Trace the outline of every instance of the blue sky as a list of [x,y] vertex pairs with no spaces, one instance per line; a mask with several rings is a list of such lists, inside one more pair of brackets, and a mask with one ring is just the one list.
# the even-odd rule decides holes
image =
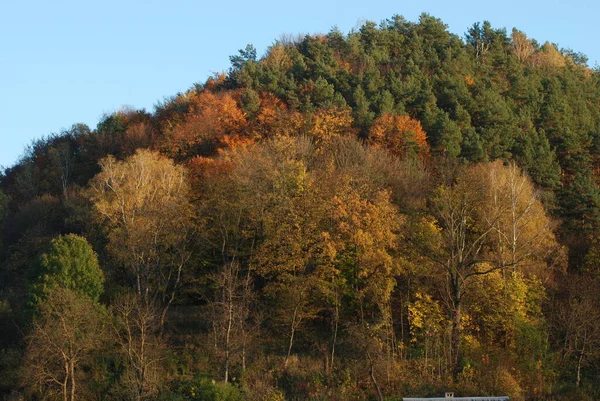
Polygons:
[[331,1],[304,0],[300,2],[264,1],[118,0],[0,0],[0,166],[11,166],[31,141],[80,122],[95,127],[101,116],[126,106],[151,110],[156,102],[187,89],[195,82],[204,82],[207,77],[229,67],[228,57],[251,42],[261,55],[281,34],[327,33],[335,24],[345,33],[367,20],[379,22],[397,13],[414,22],[423,11],[442,19],[453,33],[461,35],[475,22],[489,20],[494,28],[516,27],[540,42],[550,41],[588,55],[590,67],[600,62],[600,47],[594,33],[597,29],[600,3],[595,0],[531,0],[490,2],[465,0]]

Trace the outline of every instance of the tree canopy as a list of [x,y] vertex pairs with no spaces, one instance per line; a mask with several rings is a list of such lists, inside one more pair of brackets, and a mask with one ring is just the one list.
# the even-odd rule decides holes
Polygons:
[[39,266],[39,275],[32,289],[34,299],[44,303],[46,295],[58,288],[66,289],[97,302],[104,291],[104,274],[99,264],[96,254],[86,239],[76,234],[68,234],[56,238],[51,241],[49,250],[41,255]]

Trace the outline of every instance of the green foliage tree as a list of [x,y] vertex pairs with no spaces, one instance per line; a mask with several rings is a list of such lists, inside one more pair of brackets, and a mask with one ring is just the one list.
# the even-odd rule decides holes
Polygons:
[[85,238],[74,234],[69,234],[52,239],[48,251],[41,255],[39,265],[39,275],[32,287],[32,299],[38,306],[49,293],[58,288],[63,288],[72,291],[79,296],[86,297],[97,303],[104,289],[104,274],[99,265],[97,255]]
[[561,169],[554,151],[551,147],[544,131],[540,130],[539,132],[532,132],[523,138],[523,143],[522,147],[518,152],[521,159],[520,163],[523,169],[528,172],[533,181],[537,184],[548,189],[555,190],[559,188],[561,181]]

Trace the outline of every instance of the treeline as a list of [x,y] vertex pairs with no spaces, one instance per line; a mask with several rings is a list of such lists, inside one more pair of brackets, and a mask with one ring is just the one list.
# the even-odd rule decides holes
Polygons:
[[518,30],[493,29],[488,22],[473,25],[462,38],[450,33],[441,21],[425,14],[415,23],[396,16],[377,25],[368,21],[356,32],[281,38],[259,59],[252,45],[231,57],[231,69],[158,104],[153,112],[127,109],[105,116],[94,130],[81,124],[33,143],[18,162],[0,174],[0,393],[17,391],[29,399],[242,400],[398,399],[403,396],[432,396],[451,390],[464,395],[507,394],[514,400],[590,400],[599,396],[600,342],[599,214],[600,74],[587,66],[585,56],[549,43],[541,45]]

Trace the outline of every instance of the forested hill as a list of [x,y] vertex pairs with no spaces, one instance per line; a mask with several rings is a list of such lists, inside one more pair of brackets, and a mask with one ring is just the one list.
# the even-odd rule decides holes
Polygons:
[[0,393],[20,392],[31,399],[140,400],[395,400],[402,396],[433,396],[452,389],[459,395],[509,394],[512,400],[591,400],[600,396],[600,153],[600,71],[589,68],[585,55],[483,23],[475,23],[462,38],[449,32],[444,22],[425,14],[415,23],[396,15],[378,25],[370,22],[347,34],[334,29],[326,35],[282,36],[260,59],[251,44],[230,58],[231,69],[157,104],[154,111],[125,109],[105,116],[94,130],[81,124],[33,143],[18,162],[0,174]]

